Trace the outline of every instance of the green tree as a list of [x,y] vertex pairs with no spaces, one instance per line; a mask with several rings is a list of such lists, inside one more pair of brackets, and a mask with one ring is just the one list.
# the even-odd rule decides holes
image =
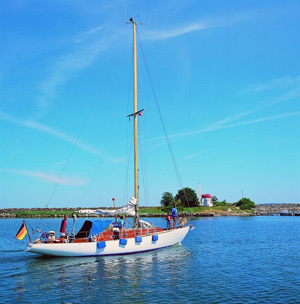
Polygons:
[[174,198],[172,194],[173,193],[168,192],[164,192],[162,196],[162,198],[160,202],[160,203],[162,207],[166,207],[173,206],[174,202]]
[[239,200],[236,204],[236,206],[240,207],[241,210],[249,210],[256,207],[255,203],[248,198],[243,198]]
[[193,189],[186,187],[180,190],[179,190],[175,197],[175,201],[180,200],[181,202],[182,207],[192,207],[199,206],[199,201],[195,191]]
[[215,204],[215,206],[225,206],[229,205],[225,199],[224,200],[220,202],[218,200]]
[[176,204],[176,208],[178,211],[179,212],[183,212],[184,208],[183,210],[184,206],[180,200],[176,200],[175,203]]
[[217,201],[218,203],[218,198],[216,196],[212,196],[212,201],[213,205],[216,205]]

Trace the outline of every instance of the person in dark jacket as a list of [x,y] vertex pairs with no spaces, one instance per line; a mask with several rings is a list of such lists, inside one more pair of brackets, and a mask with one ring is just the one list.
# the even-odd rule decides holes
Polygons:
[[61,235],[61,241],[64,242],[65,240],[65,239],[67,232],[67,221],[68,215],[64,215],[64,217],[61,223],[60,231]]

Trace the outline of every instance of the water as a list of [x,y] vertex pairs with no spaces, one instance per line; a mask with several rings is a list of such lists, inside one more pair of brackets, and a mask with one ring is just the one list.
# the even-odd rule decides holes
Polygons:
[[[14,238],[22,222],[20,219],[0,219],[1,258],[0,263],[0,303],[7,303],[186,303],[300,303],[300,273],[299,269],[300,245],[300,217],[221,217],[219,218],[198,218],[191,221],[196,228],[187,235],[182,245],[154,252],[128,256],[76,258],[50,258],[40,257],[24,252],[27,241],[27,235],[21,242]],[[58,230],[61,219],[49,219],[41,220],[29,219],[28,221],[34,228],[37,223],[46,230]],[[165,220],[156,218],[149,221],[163,226],[167,225]],[[76,226],[78,230],[84,219],[78,219]],[[72,229],[72,222],[69,218],[68,231]]]

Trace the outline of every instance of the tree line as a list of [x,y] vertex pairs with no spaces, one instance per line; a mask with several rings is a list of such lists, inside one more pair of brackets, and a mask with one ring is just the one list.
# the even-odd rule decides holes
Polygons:
[[[172,193],[168,192],[164,192],[161,199],[160,203],[164,211],[169,211],[176,203],[176,206],[179,211],[186,207],[200,207],[200,202],[196,193],[194,190],[188,187],[186,187],[177,191],[179,192],[174,197]],[[238,207],[243,210],[249,210],[255,208],[255,203],[248,198],[241,198],[238,202],[232,203],[227,203],[226,200],[221,201],[220,202],[216,196],[212,196],[212,201],[214,206],[230,206],[234,205]]]

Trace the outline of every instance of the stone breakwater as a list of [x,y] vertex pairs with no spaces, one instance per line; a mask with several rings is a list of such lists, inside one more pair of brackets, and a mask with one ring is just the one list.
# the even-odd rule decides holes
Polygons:
[[[279,214],[281,210],[286,210],[289,212],[300,212],[300,204],[261,204],[256,206],[255,213],[249,213],[243,212],[239,213],[233,212],[229,207],[227,212],[224,212],[215,210],[202,212],[188,213],[179,213],[180,217],[188,216],[189,217],[202,217],[225,216],[243,216],[264,215],[268,215]],[[34,218],[41,217],[45,218],[49,217],[62,217],[64,213],[74,213],[78,214],[79,211],[86,208],[8,208],[4,209],[0,209],[0,218],[26,217],[26,218],[30,217]],[[154,214],[145,214],[139,216],[141,217],[164,217],[167,215],[164,213],[156,213]],[[97,208],[87,208],[92,210],[101,209],[108,209],[112,210],[114,207],[99,207]],[[79,214],[80,217],[98,217],[97,215],[93,215]],[[31,215],[25,214],[29,212],[33,213]]]
[[[17,217],[17,215],[26,212],[33,212],[36,214],[31,216],[32,218],[33,217],[39,217],[38,213],[49,212],[55,213],[56,212],[74,212],[74,213],[78,212],[81,208],[8,208],[4,209],[0,209],[0,218],[6,218],[13,217]],[[43,215],[43,217],[47,217],[47,215]],[[31,217],[29,216],[28,216],[25,217]],[[64,216],[62,215],[61,215],[62,217]],[[48,216],[51,217],[53,216]]]
[[281,214],[279,213],[283,210],[287,210],[287,211],[292,213],[296,212],[300,212],[300,204],[261,204],[256,206],[256,215],[268,215]]
[[[70,214],[71,213],[76,213],[80,217],[98,217],[98,215],[88,214],[82,214],[78,213],[80,210],[85,209],[95,210],[98,209],[108,209],[113,210],[113,207],[100,207],[96,208],[14,208],[0,209],[0,218],[9,218],[18,217],[22,218],[22,217],[26,218],[30,217],[34,218],[41,217],[45,218],[50,217],[48,218],[55,217],[63,217],[64,213]],[[210,217],[215,216],[214,212],[199,212],[190,214],[188,213],[182,213],[178,212],[180,217],[188,216],[199,217]],[[167,215],[164,213],[157,213],[153,214],[141,214],[140,217],[164,217]],[[32,214],[28,215],[27,212],[32,212]],[[44,214],[46,212],[49,214]],[[59,213],[61,214],[54,214]],[[131,216],[126,216],[129,217]]]

